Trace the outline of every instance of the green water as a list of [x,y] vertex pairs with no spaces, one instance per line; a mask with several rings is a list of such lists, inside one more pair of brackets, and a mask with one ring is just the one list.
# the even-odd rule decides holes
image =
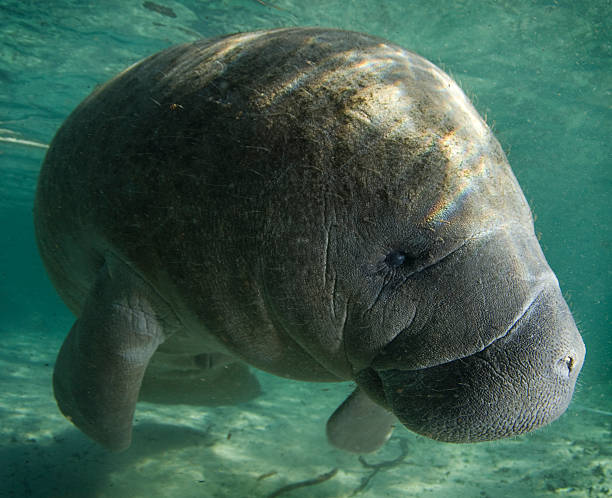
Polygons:
[[571,408],[559,421],[536,433],[505,442],[460,446],[435,443],[398,429],[386,449],[366,459],[375,463],[397,457],[400,439],[408,440],[408,456],[399,464],[379,473],[357,496],[606,496],[612,493],[612,346],[610,338],[612,159],[610,155],[612,89],[612,1],[466,1],[298,0],[140,1],[0,1],[0,242],[0,376],[4,388],[0,394],[1,447],[0,496],[264,496],[291,482],[308,479],[337,467],[338,474],[321,485],[296,490],[286,496],[351,496],[368,471],[354,456],[340,454],[326,445],[323,428],[325,421],[351,387],[292,384],[262,374],[265,396],[245,407],[209,409],[144,405],[137,413],[144,442],[120,456],[106,453],[78,433],[56,410],[49,382],[56,353],[73,320],[47,280],[32,237],[31,209],[37,174],[47,145],[68,113],[97,86],[137,60],[171,45],[231,32],[297,25],[317,25],[362,31],[381,36],[422,55],[443,68],[458,81],[496,133],[531,206],[544,252],[557,277],[587,346],[587,358]]

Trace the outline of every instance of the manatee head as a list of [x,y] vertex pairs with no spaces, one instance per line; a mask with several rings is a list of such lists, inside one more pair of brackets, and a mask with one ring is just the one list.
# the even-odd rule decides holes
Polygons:
[[[549,423],[561,415],[569,404],[585,353],[585,348],[553,274],[541,259],[539,269],[536,259],[530,269],[520,264],[528,249],[537,250],[516,243],[503,233],[494,233],[467,243],[447,256],[422,269],[408,270],[410,284],[402,278],[394,291],[399,297],[389,299],[384,306],[398,308],[401,294],[408,309],[405,325],[393,340],[364,368],[356,374],[357,383],[376,401],[391,410],[406,427],[415,432],[439,440],[455,442],[472,442],[495,439],[520,434]],[[392,252],[387,264],[395,264],[403,258]],[[405,271],[397,268],[387,273],[399,273]]]

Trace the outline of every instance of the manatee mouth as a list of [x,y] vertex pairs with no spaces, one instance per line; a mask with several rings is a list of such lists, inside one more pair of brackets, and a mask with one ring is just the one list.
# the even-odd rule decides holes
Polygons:
[[562,309],[560,291],[546,288],[540,290],[509,326],[504,334],[477,353],[448,362],[420,369],[382,368],[372,367],[361,371],[356,377],[358,383],[375,401],[391,410],[408,429],[433,439],[451,442],[473,442],[497,439],[525,433],[550,422],[559,417],[569,405],[578,373],[584,357],[584,346],[569,312]]

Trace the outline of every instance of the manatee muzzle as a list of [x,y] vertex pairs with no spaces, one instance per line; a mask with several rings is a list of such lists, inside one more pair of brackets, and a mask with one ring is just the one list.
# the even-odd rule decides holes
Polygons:
[[544,288],[505,334],[477,353],[432,367],[412,370],[385,367],[377,369],[375,359],[372,367],[361,371],[356,378],[359,385],[376,401],[391,410],[408,429],[433,439],[451,442],[473,442],[497,439],[525,433],[553,421],[565,411],[571,399],[576,379],[584,361],[585,348],[568,308],[557,285],[549,285]]

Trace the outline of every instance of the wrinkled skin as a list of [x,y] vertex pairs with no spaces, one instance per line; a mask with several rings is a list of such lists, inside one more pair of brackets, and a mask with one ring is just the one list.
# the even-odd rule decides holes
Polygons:
[[[89,436],[115,450],[130,444],[132,418],[142,379],[151,398],[172,403],[171,393],[194,388],[201,371],[212,372],[209,403],[238,402],[256,395],[259,387],[244,363],[287,378],[310,381],[355,381],[359,388],[329,420],[328,433],[331,443],[354,452],[372,451],[385,442],[396,416],[407,428],[435,439],[458,442],[482,441],[524,433],[558,418],[568,406],[586,350],[553,274],[537,242],[528,205],[496,139],[456,84],[433,64],[384,40],[361,34],[312,27],[235,35],[174,47],[142,61],[94,92],[66,121],[52,143],[41,172],[35,207],[35,225],[41,254],[59,294],[79,318],[62,347],[54,373],[55,394],[62,411]],[[219,376],[229,365],[236,369],[234,386],[216,387]],[[359,442],[359,427],[370,427],[370,436]]]

